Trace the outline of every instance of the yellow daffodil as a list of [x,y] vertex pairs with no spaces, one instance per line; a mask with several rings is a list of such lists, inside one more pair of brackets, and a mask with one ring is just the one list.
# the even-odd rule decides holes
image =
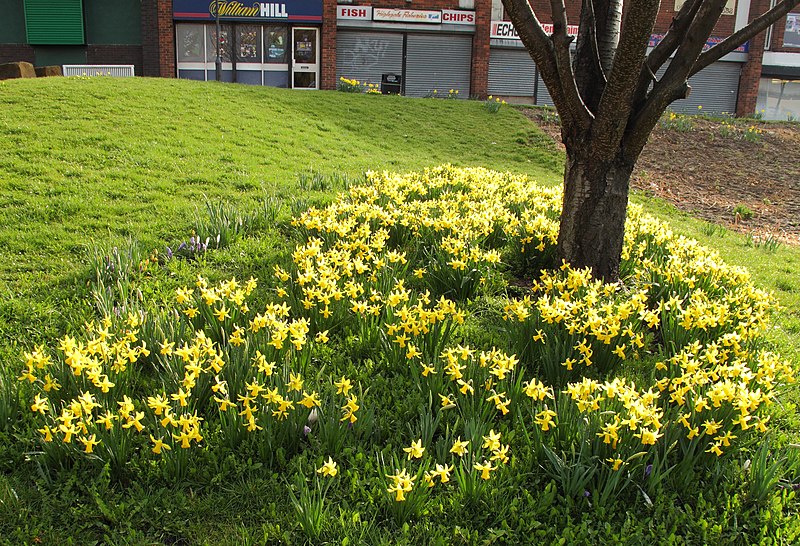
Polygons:
[[317,469],[316,472],[324,476],[329,477],[335,477],[338,472],[337,463],[333,461],[333,460],[330,456],[327,461],[323,465],[323,466]]
[[408,455],[408,459],[417,458],[421,458],[425,450],[425,449],[422,445],[421,439],[414,441],[410,447],[402,448]]

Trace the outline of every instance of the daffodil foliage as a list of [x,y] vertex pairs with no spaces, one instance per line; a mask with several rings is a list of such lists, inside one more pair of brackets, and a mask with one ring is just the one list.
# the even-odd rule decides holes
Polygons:
[[[753,286],[745,270],[725,265],[717,254],[683,237],[632,205],[628,220],[619,283],[604,284],[585,271],[554,263],[561,198],[558,190],[539,187],[522,177],[476,169],[444,167],[414,174],[368,173],[364,184],[349,189],[327,208],[307,210],[291,221],[298,239],[290,267],[274,267],[272,279],[211,283],[200,276],[194,285],[178,288],[173,306],[99,319],[80,338],[69,336],[28,353],[19,379],[30,386],[41,446],[50,454],[122,462],[134,455],[153,457],[178,470],[187,452],[221,441],[234,449],[249,437],[268,452],[319,450],[319,474],[332,479],[344,467],[342,445],[368,451],[375,448],[371,431],[375,414],[390,415],[407,392],[371,397],[370,372],[352,375],[330,365],[331,350],[348,352],[356,341],[375,367],[413,391],[423,403],[411,436],[401,432],[388,439],[397,455],[379,471],[389,506],[402,503],[401,520],[418,512],[437,487],[454,487],[467,501],[479,496],[516,456],[529,459],[519,464],[561,476],[580,459],[582,479],[561,481],[565,493],[606,500],[632,482],[648,487],[668,474],[689,476],[766,433],[770,416],[765,410],[785,385],[794,381],[792,367],[760,342],[774,299]],[[471,312],[477,299],[502,302],[493,323],[505,329],[496,346],[480,346],[470,340],[466,323],[488,320]],[[538,277],[520,282],[511,273],[533,265],[542,268]],[[143,384],[161,388],[142,393]]]

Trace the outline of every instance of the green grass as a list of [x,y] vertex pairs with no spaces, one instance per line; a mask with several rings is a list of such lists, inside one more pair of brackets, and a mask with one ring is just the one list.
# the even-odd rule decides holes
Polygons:
[[[49,80],[9,81],[0,86],[0,300],[0,338],[4,343],[20,338],[16,318],[27,324],[26,338],[43,340],[40,330],[52,332],[36,322],[61,323],[66,298],[81,282],[87,249],[93,244],[120,244],[132,237],[155,249],[190,234],[195,209],[205,209],[204,200],[229,200],[247,210],[271,195],[288,204],[299,195],[298,174],[313,171],[357,176],[368,170],[416,170],[449,162],[459,166],[480,166],[526,173],[544,183],[558,183],[561,159],[556,152],[527,145],[541,135],[510,107],[489,115],[479,102],[413,100],[396,96],[367,96],[323,92],[295,93],[278,89],[138,78],[129,80],[58,78]],[[305,196],[311,203],[330,199],[330,193],[313,192]]]
[[[0,375],[14,382],[22,351],[68,332],[81,332],[83,321],[95,315],[89,297],[92,248],[126,247],[132,240],[146,253],[187,239],[206,213],[206,202],[229,202],[242,212],[262,209],[265,198],[282,206],[278,226],[260,224],[251,234],[195,263],[179,262],[141,287],[147,297],[161,299],[176,283],[189,281],[200,272],[213,278],[267,276],[273,263],[285,262],[291,242],[282,228],[293,206],[328,203],[343,186],[342,178],[316,185],[303,176],[313,172],[356,179],[366,170],[408,171],[448,163],[523,173],[546,185],[560,183],[564,160],[542,133],[511,107],[490,115],[480,102],[411,99],[326,92],[303,92],[171,80],[51,78],[0,82]],[[37,543],[182,544],[270,544],[303,542],[285,495],[285,481],[300,466],[314,464],[302,456],[274,467],[205,450],[198,457],[199,467],[178,484],[166,482],[157,470],[138,461],[133,482],[111,480],[107,472],[80,465],[52,472],[37,465],[28,454],[36,449],[29,421],[18,420],[16,430],[0,422],[0,544]],[[437,504],[425,518],[406,526],[385,527],[359,481],[357,467],[335,496],[327,537],[335,544],[518,544],[532,541],[574,543],[751,543],[774,540],[792,544],[800,534],[796,519],[800,505],[792,492],[783,492],[758,505],[749,502],[737,481],[712,476],[687,497],[672,493],[647,501],[637,495],[635,504],[587,510],[560,496],[553,500],[543,479],[528,480],[524,491],[495,491],[477,509]],[[744,235],[705,229],[703,223],[655,199],[633,196],[676,230],[718,249],[728,262],[748,267],[760,286],[774,291],[782,306],[767,337],[780,352],[798,362],[800,351],[800,249],[783,245],[773,251],[750,245]],[[781,443],[799,442],[796,388],[775,412]],[[377,462],[348,452],[369,473]]]

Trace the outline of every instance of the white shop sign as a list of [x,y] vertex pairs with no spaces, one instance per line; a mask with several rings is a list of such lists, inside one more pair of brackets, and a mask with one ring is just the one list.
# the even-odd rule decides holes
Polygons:
[[[490,38],[520,40],[519,36],[511,21],[491,21],[490,34]],[[577,36],[579,27],[576,25],[567,25],[567,32],[569,36]],[[547,34],[552,34],[553,30],[553,24],[548,23],[546,24],[542,24],[542,27]]]
[[412,10],[385,8],[373,8],[373,21],[380,21],[410,23],[429,23],[440,24],[442,21],[442,11],[434,11]]
[[475,26],[475,11],[450,10],[442,10],[442,23]]

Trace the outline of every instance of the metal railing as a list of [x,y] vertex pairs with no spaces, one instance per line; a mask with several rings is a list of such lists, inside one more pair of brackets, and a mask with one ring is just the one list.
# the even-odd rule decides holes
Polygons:
[[63,76],[87,76],[134,77],[134,65],[63,65]]

